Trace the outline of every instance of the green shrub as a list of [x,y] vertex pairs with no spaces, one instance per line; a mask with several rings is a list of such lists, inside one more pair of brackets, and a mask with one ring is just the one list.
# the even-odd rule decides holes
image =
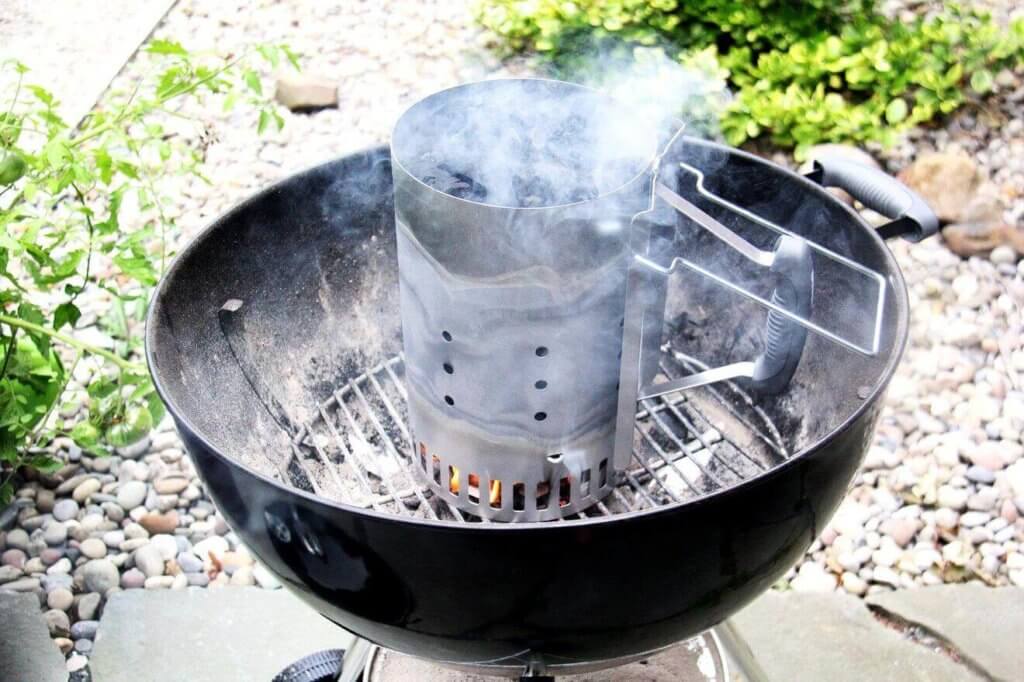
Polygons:
[[733,96],[720,111],[721,132],[732,145],[765,137],[781,147],[797,147],[798,154],[809,146],[823,141],[891,143],[898,132],[952,112],[970,98],[985,94],[993,88],[995,72],[1024,62],[1024,18],[1015,19],[1009,27],[998,26],[988,13],[949,4],[936,14],[907,23],[882,15],[873,0],[804,0],[717,1],[713,0],[481,0],[476,6],[477,20],[500,37],[502,49],[509,51],[534,50],[544,56],[557,76],[579,80],[600,80],[610,65],[633,62],[638,52],[653,50],[684,63],[696,52],[713,56],[726,74]]
[[[213,55],[190,54],[178,43],[153,39],[145,49],[157,61],[156,72],[130,92],[115,93],[74,128],[60,117],[54,96],[44,86],[27,83],[28,68],[13,60],[0,65],[16,77],[13,92],[0,94],[0,505],[12,496],[12,476],[24,465],[51,471],[61,464],[38,447],[59,435],[68,436],[88,452],[99,455],[141,439],[165,414],[140,357],[140,326],[152,288],[167,265],[176,226],[157,187],[159,178],[171,171],[201,178],[202,145],[188,135],[203,136],[204,121],[191,119],[183,107],[191,101],[216,95],[222,97],[226,108],[239,101],[259,110],[258,129],[284,122],[265,98],[254,66],[257,60],[275,66],[283,58],[295,63],[295,56],[284,46],[259,46],[227,62]],[[109,306],[93,312],[114,346],[101,349],[75,332],[82,315],[80,295],[105,290]],[[85,391],[71,397],[65,394],[76,365],[87,356],[96,359],[95,367],[81,377]],[[152,217],[140,224],[122,224],[122,204],[131,202]],[[65,400],[79,415],[69,422],[55,413]]]

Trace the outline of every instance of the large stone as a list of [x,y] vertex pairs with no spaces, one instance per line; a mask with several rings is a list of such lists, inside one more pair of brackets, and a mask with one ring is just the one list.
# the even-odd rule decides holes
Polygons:
[[118,585],[120,575],[117,568],[109,559],[93,559],[86,563],[83,572],[83,581],[87,590],[101,594]]
[[328,108],[337,106],[338,100],[338,83],[335,79],[304,72],[287,71],[278,75],[276,81],[276,91],[275,96],[278,102],[294,111]]
[[899,632],[878,621],[859,598],[843,593],[823,594],[770,591],[731,619],[736,632],[749,646],[754,657],[771,681],[807,680],[835,682],[863,682],[867,680],[899,680],[903,682],[927,682],[981,679],[966,666],[958,664],[945,655],[913,641]]
[[929,588],[882,593],[870,596],[867,602],[904,621],[921,626],[945,640],[966,658],[998,680],[1019,680],[1024,674],[1024,589],[1011,587],[991,588],[975,583],[959,585],[942,585]]
[[172,495],[180,493],[188,487],[189,481],[185,476],[169,476],[157,480],[153,485],[156,492],[162,495]]
[[974,196],[981,183],[981,176],[975,162],[967,155],[937,152],[922,155],[900,174],[900,179],[920,194],[942,221],[949,223],[959,222],[964,216],[964,211]]
[[130,510],[140,505],[144,502],[147,491],[147,487],[145,483],[133,480],[122,483],[119,487],[116,498],[117,503],[125,510]]
[[134,561],[137,568],[144,573],[147,578],[163,575],[165,568],[165,562],[159,548],[151,544],[148,544],[136,550],[134,557]]
[[[323,649],[344,648],[352,643],[352,636],[328,621],[285,590],[268,591],[258,588],[237,587],[220,590],[136,590],[117,593],[110,598],[104,609],[90,663],[93,678],[105,682],[134,682],[139,679],[139,671],[147,671],[149,682],[185,680],[192,682],[221,682],[234,679],[269,680],[290,663],[305,655]],[[175,642],[174,646],[153,646],[153,642]]]
[[70,626],[70,621],[69,617],[64,611],[57,609],[51,609],[43,613],[44,620],[47,624],[51,637],[68,637]]
[[101,599],[101,595],[94,593],[88,593],[81,596],[76,607],[78,618],[82,620],[89,620],[94,619],[97,614]]
[[74,490],[72,494],[73,500],[81,504],[87,501],[92,495],[100,490],[101,484],[99,480],[95,478],[88,478],[78,485]]
[[172,510],[166,513],[149,513],[142,516],[139,520],[139,524],[147,530],[151,534],[164,534],[173,533],[174,529],[178,526],[179,518],[176,511]]
[[987,254],[1001,246],[1014,247],[1014,229],[1006,224],[1003,219],[1003,204],[995,190],[988,186],[970,200],[961,210],[959,220],[943,228],[942,232],[943,238],[948,248],[959,255],[966,257]]
[[7,593],[0,591],[0,621],[2,628],[0,639],[0,680],[29,680],[41,682],[63,682],[68,679],[64,659],[59,650],[51,641],[47,624],[39,610],[39,601],[35,595]]

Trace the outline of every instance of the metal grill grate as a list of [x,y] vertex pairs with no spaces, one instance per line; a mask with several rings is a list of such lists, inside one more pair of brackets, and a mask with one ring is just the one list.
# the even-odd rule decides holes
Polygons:
[[[278,469],[279,475],[292,485],[333,500],[360,507],[406,516],[461,522],[489,522],[454,507],[419,482],[414,447],[406,422],[403,359],[398,355],[339,386],[319,407],[315,419],[302,425],[293,440],[290,460]],[[551,522],[564,522],[642,510],[690,500],[734,485],[789,457],[779,433],[763,411],[735,384],[725,383],[684,393],[643,400],[635,424],[633,458],[620,484],[610,495],[585,511]],[[666,347],[660,369],[669,380],[702,368],[701,364]]]

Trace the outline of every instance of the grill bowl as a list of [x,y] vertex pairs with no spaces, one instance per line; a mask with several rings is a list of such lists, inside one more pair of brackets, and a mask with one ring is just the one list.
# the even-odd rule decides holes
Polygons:
[[[686,140],[680,152],[708,174],[709,189],[883,273],[890,285],[883,318],[882,352],[875,358],[858,357],[812,336],[788,392],[762,405],[786,439],[791,457],[738,483],[657,508],[566,522],[511,524],[460,523],[396,515],[327,499],[283,482],[279,465],[290,460],[295,427],[315,418],[321,405],[344,380],[401,351],[389,154],[383,147],[351,155],[293,176],[249,199],[213,223],[180,254],[157,289],[147,322],[147,358],[156,385],[211,497],[245,543],[282,582],[326,617],[369,641],[412,655],[492,671],[513,671],[538,661],[552,670],[634,658],[699,633],[728,617],[770,586],[800,557],[832,516],[870,443],[883,392],[897,365],[907,334],[908,299],[898,268],[883,241],[850,209],[813,183],[753,156],[710,143]],[[688,301],[713,301],[714,292],[693,281],[672,286],[669,309],[681,310],[669,327],[671,342],[711,364],[756,350],[758,342],[743,306],[687,306]],[[228,300],[242,302],[237,333],[242,349],[228,344],[221,309]],[[836,284],[834,304],[853,293]]]

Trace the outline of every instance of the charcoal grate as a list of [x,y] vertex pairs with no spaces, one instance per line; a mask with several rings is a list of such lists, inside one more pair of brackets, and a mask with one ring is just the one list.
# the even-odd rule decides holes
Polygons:
[[[320,406],[316,417],[301,426],[292,441],[290,459],[277,469],[279,478],[293,486],[337,502],[402,516],[456,522],[490,522],[458,508],[425,486],[425,477],[446,475],[436,458],[427,461],[425,452],[418,455],[407,425],[403,358],[399,355],[376,365],[338,386]],[[580,513],[550,521],[570,523],[588,518],[628,513],[689,501],[735,485],[790,457],[778,430],[750,396],[732,381],[686,392],[642,400],[635,423],[633,457],[620,482],[607,497]],[[669,380],[703,369],[700,362],[665,347],[660,371]],[[475,493],[487,497],[486,488]]]

